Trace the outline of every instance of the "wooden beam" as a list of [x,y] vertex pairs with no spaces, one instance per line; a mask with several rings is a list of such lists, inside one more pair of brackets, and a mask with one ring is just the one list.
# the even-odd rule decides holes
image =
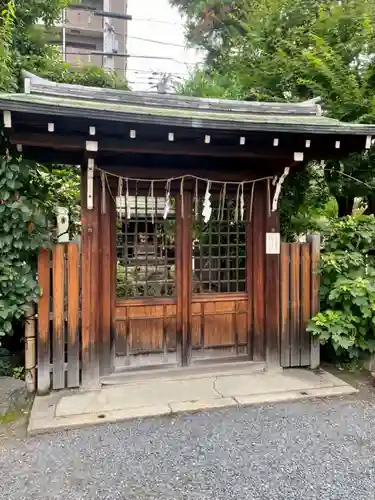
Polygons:
[[[167,138],[163,141],[156,139],[147,141],[138,139],[111,137],[97,137],[98,151],[117,153],[144,153],[167,156],[174,155],[205,157],[262,158],[283,158],[292,162],[297,145],[293,143],[283,146],[273,147],[262,142],[247,141],[245,145],[227,145],[223,146],[214,143],[210,136],[205,137],[210,137],[210,141],[205,143],[203,138],[201,144],[196,140],[190,140],[184,139],[179,142],[177,136],[172,143]],[[32,133],[22,133],[10,132],[9,136],[11,144],[21,144],[25,146],[35,146],[63,151],[85,151],[88,135],[67,135]],[[336,149],[334,141],[328,149],[318,141],[314,141],[315,146],[304,151],[304,161],[323,158],[334,158],[348,156],[351,151],[349,146]]]

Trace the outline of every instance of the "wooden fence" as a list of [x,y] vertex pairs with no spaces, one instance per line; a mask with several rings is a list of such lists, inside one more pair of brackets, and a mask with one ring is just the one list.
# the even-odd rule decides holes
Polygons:
[[58,389],[78,387],[80,383],[80,340],[79,317],[80,287],[79,264],[79,248],[76,243],[58,244],[52,251],[43,248],[40,252],[38,262],[38,277],[40,288],[40,295],[38,305],[37,367],[38,371],[37,381],[38,393],[48,392],[51,388]]
[[316,314],[319,308],[319,278],[316,272],[320,255],[320,237],[314,235],[308,243],[282,243],[280,261],[280,363],[282,367],[288,367],[309,366],[315,369],[319,364],[319,343],[305,330],[309,319]]
[[[37,388],[39,393],[45,393],[51,389],[58,389],[79,387],[81,383],[82,358],[80,304],[81,297],[80,254],[78,245],[74,243],[56,245],[52,251],[44,248],[40,251],[38,263],[38,277],[40,288],[38,308],[37,349]],[[306,325],[310,317],[317,312],[319,305],[318,291],[319,283],[315,270],[319,259],[319,237],[314,237],[310,243],[281,244],[280,260],[280,363],[282,367],[310,366],[314,368],[319,365],[319,343],[306,332]],[[101,349],[99,341],[96,349]]]

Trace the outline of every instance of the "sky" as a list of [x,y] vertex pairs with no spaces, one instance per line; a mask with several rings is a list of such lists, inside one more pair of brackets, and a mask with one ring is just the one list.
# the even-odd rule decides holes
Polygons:
[[153,90],[150,86],[158,80],[158,76],[152,74],[153,72],[162,73],[171,73],[176,77],[182,78],[186,77],[196,64],[203,59],[203,55],[193,49],[187,49],[184,37],[184,22],[177,9],[171,7],[168,0],[128,0],[128,14],[133,16],[133,20],[128,22],[128,32],[127,51],[129,55],[127,77],[132,89],[137,90]]

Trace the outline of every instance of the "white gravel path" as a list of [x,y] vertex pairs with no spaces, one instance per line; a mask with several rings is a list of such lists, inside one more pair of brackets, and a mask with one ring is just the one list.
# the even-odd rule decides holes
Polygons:
[[170,500],[245,500],[317,499],[322,500],[366,500],[375,498],[375,404],[350,397],[342,399],[297,402],[237,409],[235,408],[191,415],[143,420],[114,425],[105,425],[24,440],[6,440],[0,447],[0,499],[15,500],[76,500],[80,499],[103,500],[147,500],[151,499]]

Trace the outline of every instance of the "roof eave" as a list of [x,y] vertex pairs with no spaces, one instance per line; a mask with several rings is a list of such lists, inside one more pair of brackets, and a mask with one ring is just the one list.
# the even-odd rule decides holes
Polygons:
[[[196,128],[210,130],[245,132],[286,132],[300,134],[315,134],[358,135],[362,136],[375,135],[375,125],[344,124],[334,125],[323,124],[283,123],[272,123],[271,119],[267,122],[260,122],[225,120],[215,120],[211,118],[174,117],[139,113],[131,113],[66,106],[58,106],[58,116],[75,117],[90,120],[101,120],[126,123],[160,125],[183,128]],[[57,116],[56,106],[52,104],[32,103],[12,100],[5,97],[0,97],[0,109],[19,113]]]

